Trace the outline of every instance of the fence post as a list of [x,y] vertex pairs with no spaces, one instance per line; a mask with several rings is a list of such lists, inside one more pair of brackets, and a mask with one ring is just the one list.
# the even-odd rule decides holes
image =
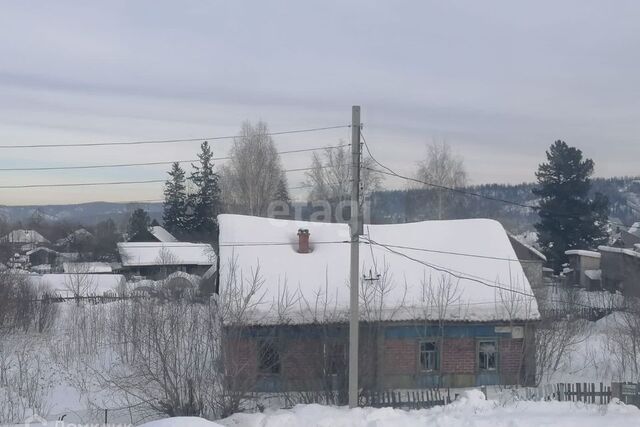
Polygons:
[[108,423],[108,410],[106,407],[104,410],[104,424],[107,425]]

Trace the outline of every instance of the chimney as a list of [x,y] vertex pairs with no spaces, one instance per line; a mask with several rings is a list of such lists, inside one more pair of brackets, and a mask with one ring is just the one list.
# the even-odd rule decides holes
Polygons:
[[297,234],[299,238],[299,245],[298,252],[304,254],[309,253],[309,238],[310,234],[308,229],[301,229],[303,228],[299,229]]

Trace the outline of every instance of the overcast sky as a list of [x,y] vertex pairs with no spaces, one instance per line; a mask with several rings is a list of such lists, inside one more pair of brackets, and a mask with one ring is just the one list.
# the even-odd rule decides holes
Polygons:
[[[2,1],[0,16],[0,145],[13,145],[204,137],[235,134],[243,120],[266,120],[272,131],[349,124],[351,104],[362,105],[365,136],[375,154],[390,166],[409,174],[432,140],[445,140],[464,158],[472,183],[533,181],[536,165],[544,159],[544,151],[555,139],[563,139],[595,160],[597,176],[640,175],[640,1],[573,1],[352,1],[127,1],[56,1]],[[198,143],[153,146],[58,149],[0,149],[0,168],[179,160],[194,158]],[[102,200],[152,200],[160,198],[162,184],[108,187],[0,190],[0,204],[60,203]],[[0,172],[0,185],[157,179],[165,178],[164,166],[86,171]],[[348,129],[275,138],[280,150],[330,145],[349,138]],[[309,154],[282,156],[287,169],[309,165]],[[215,142],[214,155],[226,156],[229,142]],[[290,186],[298,186],[305,177],[300,172],[289,174]],[[388,179],[389,188],[405,185]]]

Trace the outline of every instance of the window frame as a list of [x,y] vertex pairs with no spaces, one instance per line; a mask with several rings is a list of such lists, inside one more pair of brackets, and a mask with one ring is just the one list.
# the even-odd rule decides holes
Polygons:
[[[496,337],[493,338],[478,338],[476,344],[476,365],[479,372],[499,372],[499,339]],[[485,368],[481,366],[481,360],[480,355],[481,351],[480,348],[482,343],[493,343],[495,346],[494,356],[495,364],[495,368]]]
[[[260,337],[257,341],[257,371],[259,375],[282,375],[282,357],[277,338],[267,337]],[[262,357],[263,357],[263,350],[266,344],[269,346],[276,359],[272,366],[265,368]],[[277,367],[276,371],[273,367]]]
[[[439,372],[441,367],[441,353],[442,349],[440,344],[440,340],[436,338],[426,338],[418,341],[417,354],[418,352],[418,368],[419,372],[424,373]],[[434,354],[435,364],[435,368],[432,369],[424,368],[422,362],[422,356],[423,352],[422,348],[423,344],[427,344],[429,343],[434,344],[435,350],[427,351]]]
[[348,343],[340,340],[324,340],[322,343],[323,372],[323,376],[337,376],[341,373],[337,372],[329,372],[329,362],[336,359],[340,357],[340,355],[336,353],[332,355],[331,360],[329,356],[328,347],[332,346],[333,348],[342,347],[342,353],[341,357],[345,370],[345,375],[347,374],[348,364]]

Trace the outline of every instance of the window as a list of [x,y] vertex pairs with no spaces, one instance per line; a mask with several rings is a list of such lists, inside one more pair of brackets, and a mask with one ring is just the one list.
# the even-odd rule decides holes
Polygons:
[[497,344],[495,340],[484,340],[478,342],[478,365],[480,370],[496,370],[497,366]]
[[334,342],[325,342],[323,345],[324,369],[324,375],[336,375],[341,374],[346,375],[347,364],[346,363],[346,346],[344,343]]
[[265,339],[259,342],[258,353],[258,369],[261,374],[279,374],[281,370],[280,354],[273,340]]
[[423,371],[433,371],[439,369],[439,356],[437,343],[434,341],[426,341],[420,343],[420,369]]

